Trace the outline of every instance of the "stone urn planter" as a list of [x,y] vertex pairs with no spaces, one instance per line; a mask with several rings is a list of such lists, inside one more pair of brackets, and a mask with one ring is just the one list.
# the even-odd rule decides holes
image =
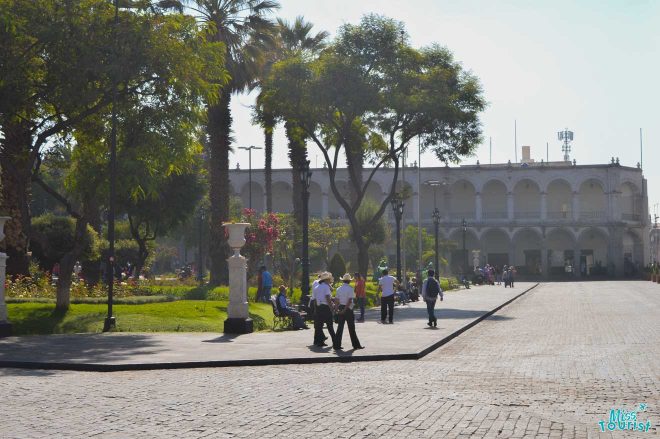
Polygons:
[[[8,257],[5,253],[0,253],[0,337],[10,336],[12,332],[12,327],[8,320],[7,310],[5,300],[5,289],[6,267],[6,261]],[[5,238],[4,227],[6,222],[12,218],[0,215],[0,242]]]
[[245,244],[245,229],[251,224],[247,223],[224,223],[223,225],[228,233],[228,243],[234,253],[228,258],[229,280],[229,304],[227,309],[228,317],[224,323],[224,332],[231,334],[243,334],[253,332],[253,321],[249,318],[247,296],[247,259],[240,254],[240,250]]

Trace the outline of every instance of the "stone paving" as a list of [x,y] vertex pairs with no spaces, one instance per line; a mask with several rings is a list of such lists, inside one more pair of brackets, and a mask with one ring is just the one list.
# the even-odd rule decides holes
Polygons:
[[121,333],[12,337],[0,340],[0,366],[4,361],[51,362],[116,366],[123,365],[169,365],[173,363],[191,366],[201,363],[218,364],[235,361],[257,360],[272,363],[281,360],[315,361],[336,357],[362,357],[411,355],[403,358],[416,358],[417,353],[472,322],[535,285],[531,283],[520,282],[513,288],[490,286],[479,286],[466,290],[456,290],[445,293],[445,301],[436,303],[437,328],[428,328],[426,305],[421,301],[395,307],[394,325],[381,325],[379,308],[368,311],[365,323],[357,325],[357,332],[364,350],[352,351],[349,334],[345,328],[342,344],[347,350],[337,352],[328,347],[318,348],[313,345],[313,329],[294,331],[260,332],[238,336],[213,333]]
[[[0,369],[0,394],[4,403],[0,420],[0,438],[63,437],[106,437],[313,438],[521,437],[571,438],[612,437],[658,437],[660,426],[660,288],[648,282],[589,282],[543,284],[422,360],[339,364],[298,365],[105,373],[38,371]],[[651,421],[650,432],[599,432],[597,421],[608,420],[610,408],[633,410],[643,402],[648,406],[637,418]]]

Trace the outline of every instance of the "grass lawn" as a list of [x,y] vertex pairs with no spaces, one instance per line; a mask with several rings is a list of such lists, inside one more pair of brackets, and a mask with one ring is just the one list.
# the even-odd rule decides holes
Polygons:
[[[172,302],[137,304],[119,304],[113,306],[113,313],[117,320],[117,332],[222,332],[224,328],[224,321],[227,317],[227,301],[180,300]],[[8,303],[9,320],[12,324],[14,335],[65,333],[101,332],[107,311],[107,304],[72,304],[67,313],[56,313],[53,304],[35,303]],[[249,303],[249,313],[254,322],[255,330],[263,330],[272,327],[272,309],[271,304]]]

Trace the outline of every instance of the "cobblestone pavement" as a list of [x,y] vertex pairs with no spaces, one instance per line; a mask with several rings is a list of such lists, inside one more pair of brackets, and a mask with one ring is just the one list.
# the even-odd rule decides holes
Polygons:
[[[342,364],[105,373],[49,372],[0,369],[0,393],[3,403],[0,424],[0,438],[65,437],[180,437],[310,438],[523,437],[657,437],[660,433],[660,287],[644,281],[542,284],[495,315],[422,360]],[[608,421],[610,408],[633,410],[642,402],[649,406],[637,419],[651,422],[650,432],[600,433],[597,422]]]

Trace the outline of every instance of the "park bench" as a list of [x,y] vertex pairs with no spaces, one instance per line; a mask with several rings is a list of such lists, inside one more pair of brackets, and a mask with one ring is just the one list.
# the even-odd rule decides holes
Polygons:
[[[284,329],[293,329],[293,319],[289,316],[280,314],[279,310],[277,306],[277,296],[271,296],[270,301],[272,307],[273,313],[273,330],[276,330],[277,328]],[[300,311],[300,315],[305,322],[307,319],[307,313]]]

